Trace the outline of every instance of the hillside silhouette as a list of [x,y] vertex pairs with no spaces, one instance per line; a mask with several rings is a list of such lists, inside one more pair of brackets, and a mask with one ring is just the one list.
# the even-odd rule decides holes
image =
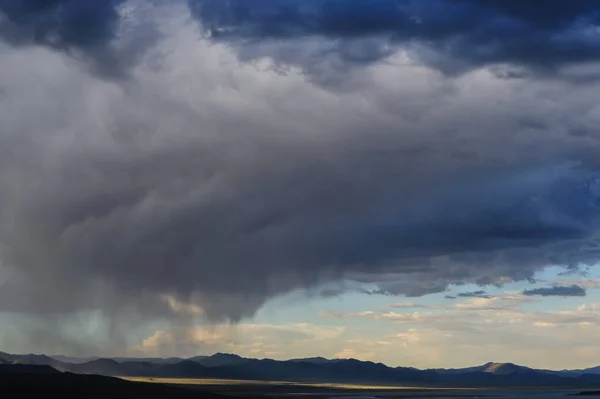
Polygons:
[[437,369],[421,370],[409,367],[390,367],[383,364],[353,359],[328,359],[320,358],[294,359],[286,361],[245,358],[237,355],[220,353],[210,356],[198,356],[181,360],[119,358],[121,359],[97,358],[93,360],[68,362],[44,355],[15,355],[0,353],[0,371],[14,369],[10,374],[26,374],[31,367],[39,367],[37,374],[52,375],[56,373],[129,377],[168,378],[198,378],[274,381],[405,385],[427,387],[545,387],[596,388],[600,387],[600,374],[597,367],[584,370],[572,370],[558,371],[534,369],[510,363],[487,363],[483,365],[460,369]]

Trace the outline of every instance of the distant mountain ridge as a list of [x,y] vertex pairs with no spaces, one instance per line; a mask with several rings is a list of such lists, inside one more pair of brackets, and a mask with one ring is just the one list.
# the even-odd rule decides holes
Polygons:
[[80,374],[95,374],[109,376],[116,376],[168,378],[203,378],[308,382],[328,382],[450,387],[544,387],[600,388],[600,366],[588,369],[559,371],[545,370],[538,370],[510,363],[487,363],[483,365],[459,369],[435,369],[421,370],[409,367],[389,367],[383,364],[353,359],[327,359],[322,357],[294,359],[283,361],[247,358],[234,354],[218,353],[211,356],[197,356],[187,359],[175,358],[72,358],[63,356],[29,355],[14,355],[0,352],[0,372],[16,365],[47,366],[59,371]]
[[502,363],[490,362],[483,365],[456,369],[431,369],[439,373],[454,374],[460,374],[472,372],[476,372],[489,373],[497,375],[508,375],[516,373],[522,373],[535,371],[553,373],[551,370],[536,370],[531,368],[510,363]]

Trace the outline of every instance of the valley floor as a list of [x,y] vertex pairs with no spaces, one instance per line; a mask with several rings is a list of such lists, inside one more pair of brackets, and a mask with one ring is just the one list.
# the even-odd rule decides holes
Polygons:
[[184,386],[197,391],[214,393],[231,397],[247,397],[292,398],[303,397],[307,399],[376,399],[431,398],[441,399],[448,398],[471,398],[520,399],[552,399],[576,397],[583,393],[593,393],[589,391],[578,389],[493,389],[473,388],[469,389],[455,388],[430,388],[348,384],[304,383],[261,381],[226,380],[206,379],[148,378],[125,378],[130,381],[155,383],[173,386]]

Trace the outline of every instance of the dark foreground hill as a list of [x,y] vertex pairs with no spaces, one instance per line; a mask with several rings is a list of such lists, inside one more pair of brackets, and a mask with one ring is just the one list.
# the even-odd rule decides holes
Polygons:
[[0,364],[0,376],[14,375],[60,375],[61,373],[55,369],[49,366],[39,365],[17,364]]
[[141,383],[125,381],[117,378],[92,375],[78,375],[70,373],[49,373],[45,372],[39,373],[13,373],[4,368],[4,372],[0,372],[0,398],[29,398],[58,397],[62,399],[80,398],[93,399],[126,399],[141,398],[146,399],[163,398],[176,399],[201,398],[212,399],[224,399],[228,397],[206,392],[158,384]]

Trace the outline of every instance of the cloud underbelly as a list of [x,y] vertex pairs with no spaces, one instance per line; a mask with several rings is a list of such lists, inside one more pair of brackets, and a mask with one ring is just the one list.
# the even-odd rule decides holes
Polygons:
[[[275,12],[287,12],[292,29],[289,34],[261,8],[235,13],[242,3],[230,0],[228,10],[211,1],[156,5],[136,15],[136,1],[108,3],[93,26],[72,26],[70,18],[49,19],[48,11],[16,9],[13,2],[0,1],[0,10],[21,37],[33,29],[38,40],[20,41],[3,34],[0,46],[0,212],[1,273],[10,273],[12,285],[0,292],[0,310],[32,314],[65,313],[101,308],[115,315],[130,305],[149,317],[169,315],[175,303],[193,303],[188,308],[213,320],[239,320],[253,315],[270,297],[340,279],[380,285],[382,294],[420,295],[445,289],[446,285],[470,282],[486,284],[527,277],[549,265],[595,264],[598,256],[598,139],[597,81],[582,85],[556,75],[541,74],[507,79],[466,54],[470,66],[460,75],[446,75],[430,62],[404,59],[406,48],[386,47],[397,63],[383,62],[377,54],[359,70],[345,68],[351,61],[336,58],[336,87],[314,83],[315,71],[304,67],[281,71],[281,44],[328,46],[333,36],[340,46],[383,34],[373,22],[403,2],[380,2],[363,17],[358,7],[343,11],[337,2],[329,2],[331,9],[313,10],[293,1]],[[124,64],[123,74],[98,74],[99,53],[120,61],[119,50],[137,42],[135,28],[151,14],[153,40],[142,41],[141,50]],[[572,26],[558,18],[533,23],[527,10],[490,1],[481,13],[500,13],[544,32]],[[437,1],[475,22],[473,1]],[[458,28],[436,20],[431,23],[451,30],[442,40],[430,32],[422,37],[446,48]],[[231,34],[206,38],[203,28],[223,25]],[[509,63],[521,53],[503,51],[496,60]],[[255,64],[239,61],[255,59],[254,44],[266,51]],[[320,23],[315,27],[303,17],[317,11]],[[81,34],[94,38],[94,47],[74,39]],[[250,48],[231,41],[248,37]],[[431,9],[411,10],[428,18]],[[73,0],[73,15],[93,10],[76,8]],[[385,20],[387,35],[396,22]],[[535,70],[535,64],[524,58],[522,64]],[[558,54],[547,42],[544,51]],[[116,36],[109,26],[123,27]],[[516,22],[502,20],[502,29]],[[590,61],[587,55],[570,61]],[[276,48],[266,42],[277,38]]]

